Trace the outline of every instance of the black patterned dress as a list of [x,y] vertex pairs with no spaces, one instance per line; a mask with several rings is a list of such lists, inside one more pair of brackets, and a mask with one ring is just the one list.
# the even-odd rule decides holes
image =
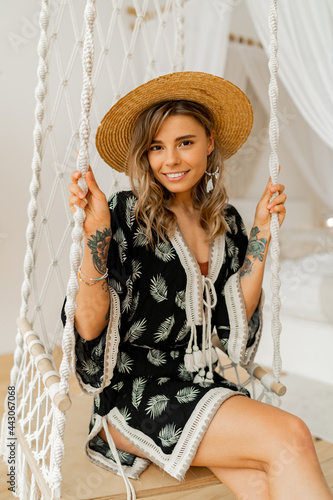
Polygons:
[[243,366],[251,364],[257,348],[262,328],[262,299],[248,324],[239,279],[239,271],[244,259],[248,242],[243,222],[235,208],[228,204],[225,217],[230,230],[222,236],[217,237],[211,245],[207,277],[202,275],[198,264],[179,229],[168,242],[161,242],[152,250],[146,248],[146,232],[137,224],[134,214],[136,199],[131,191],[115,193],[109,201],[111,216],[112,236],[108,259],[111,316],[108,327],[94,340],[86,341],[76,333],[75,359],[77,379],[84,392],[95,395],[89,434],[86,444],[87,455],[93,462],[118,474],[119,469],[109,445],[98,436],[105,420],[112,425],[145,455],[147,460],[122,451],[117,452],[127,477],[137,478],[151,461],[179,480],[183,478],[193,459],[199,444],[215,413],[224,401],[235,394],[248,394],[245,390],[226,380],[216,373],[217,356],[211,342],[212,332],[216,332],[231,360]]

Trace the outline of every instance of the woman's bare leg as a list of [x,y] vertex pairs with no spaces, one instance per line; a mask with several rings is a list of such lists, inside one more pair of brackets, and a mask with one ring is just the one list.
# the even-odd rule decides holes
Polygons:
[[206,466],[213,469],[248,469],[261,470],[267,474],[269,491],[272,500],[312,500],[316,499],[329,500],[333,499],[320,467],[310,432],[304,423],[298,418],[284,411],[269,405],[241,396],[233,396],[221,405],[214,417],[197,450],[192,465],[199,466]]
[[[310,433],[303,421],[293,415],[277,408],[242,396],[234,396],[223,403],[215,415],[202,440],[192,463],[193,466],[205,466],[211,469],[217,477],[233,491],[239,500],[301,500],[332,500],[332,496],[322,473]],[[110,432],[117,448],[144,458],[144,455],[123,436],[109,425]],[[101,429],[100,436],[106,441],[105,431]],[[242,488],[245,483],[248,487]]]
[[269,489],[267,473],[261,470],[249,469],[236,469],[218,468],[210,467],[210,469],[222,483],[232,491],[238,500],[271,500]]

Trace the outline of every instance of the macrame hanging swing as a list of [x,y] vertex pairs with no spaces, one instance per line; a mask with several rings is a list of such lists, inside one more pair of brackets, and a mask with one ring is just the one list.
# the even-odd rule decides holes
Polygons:
[[[27,246],[24,264],[24,279],[22,287],[22,298],[11,381],[16,393],[16,422],[15,495],[22,500],[122,498],[144,497],[192,488],[219,482],[206,468],[192,468],[181,483],[152,465],[140,476],[140,481],[131,482],[125,477],[126,492],[123,479],[90,463],[83,453],[84,443],[92,401],[89,397],[69,396],[74,346],[74,318],[78,288],[78,269],[81,262],[84,210],[79,208],[72,218],[67,208],[64,209],[68,222],[64,235],[52,237],[52,202],[61,193],[66,208],[68,198],[64,177],[74,151],[79,150],[76,167],[83,174],[81,188],[86,191],[85,175],[91,162],[89,151],[91,109],[96,105],[93,99],[98,75],[102,81],[102,70],[104,61],[116,101],[126,90],[127,75],[131,75],[133,87],[143,82],[136,76],[135,57],[135,43],[140,39],[147,53],[145,81],[157,76],[156,59],[162,42],[170,60],[170,71],[184,71],[184,0],[166,0],[162,9],[158,1],[153,1],[157,23],[154,42],[147,31],[146,23],[151,17],[147,11],[150,0],[132,0],[136,17],[129,44],[126,40],[125,26],[122,17],[123,0],[113,0],[105,38],[96,12],[95,0],[87,0],[84,15],[84,33],[80,33],[72,0],[57,1],[51,6],[49,0],[43,0],[40,17],[41,32],[38,47],[39,55],[32,168],[33,172],[30,188],[31,197],[28,209]],[[278,215],[273,213],[271,220],[272,300],[273,374],[268,373],[256,364],[251,365],[245,378],[235,364],[222,358],[218,368],[226,378],[233,377],[239,385],[248,387],[253,397],[277,405],[286,388],[280,382],[281,361],[279,343],[281,328],[280,321]],[[269,93],[271,108],[269,131],[271,147],[269,170],[273,185],[277,182],[279,171],[277,148],[279,132],[277,114],[277,0],[271,0],[269,16],[270,34],[270,77]],[[46,290],[50,287],[51,277],[56,278],[59,286],[61,300],[67,295],[66,315],[67,320],[62,339],[62,358],[59,371],[56,367],[56,335],[51,335],[42,306],[46,301]],[[68,77],[75,68],[76,57],[82,48],[83,80],[80,124],[78,133],[68,88]],[[62,160],[57,156],[54,123],[60,106],[61,97],[65,98],[72,134]],[[61,60],[58,35],[67,6],[76,42],[65,69]],[[47,161],[45,145],[48,141],[55,159],[55,179],[45,203],[40,190],[42,167]],[[46,106],[47,87],[52,85],[49,75],[51,55],[56,59],[60,78],[59,90],[53,89],[55,105],[51,113]],[[119,75],[118,85],[107,55],[112,50],[113,36],[122,41],[124,57],[121,67],[116,69]],[[72,229],[72,243],[70,249],[70,275],[66,293],[59,264],[65,252],[69,234]],[[6,401],[1,434],[1,453],[8,459],[6,442],[11,436],[8,424],[8,401]],[[175,46],[171,49],[166,42],[165,28],[167,15],[174,14]],[[37,257],[49,252],[51,262],[46,265],[41,256],[42,275],[44,280],[41,285],[36,274]],[[94,44],[94,24],[102,49],[93,74]],[[33,328],[37,322],[43,335],[43,341]],[[113,190],[119,189],[119,178],[113,180]],[[61,331],[60,319],[52,319],[57,325],[56,330]],[[51,9],[58,12],[56,18],[51,16]],[[35,304],[31,305],[32,294],[37,298]],[[48,112],[48,127],[43,123]],[[29,305],[33,309],[28,321]],[[59,244],[55,251],[55,238]],[[65,431],[67,410],[68,417]]]

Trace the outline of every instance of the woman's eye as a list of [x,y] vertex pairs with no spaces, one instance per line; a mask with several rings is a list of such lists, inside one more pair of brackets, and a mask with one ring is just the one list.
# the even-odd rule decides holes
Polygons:
[[153,145],[150,147],[150,151],[159,151],[161,148],[161,146],[157,145]]
[[180,145],[183,146],[188,146],[192,144],[193,144],[193,142],[189,140],[185,140],[183,141],[182,141]]

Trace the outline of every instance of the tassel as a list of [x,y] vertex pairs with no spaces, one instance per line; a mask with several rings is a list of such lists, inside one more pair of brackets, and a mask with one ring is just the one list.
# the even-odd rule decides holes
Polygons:
[[195,371],[197,371],[206,366],[206,365],[203,353],[202,352],[197,345],[194,345],[193,348],[193,355]]
[[205,379],[205,374],[206,374],[204,369],[201,369],[198,374],[194,377],[193,382],[202,385]]
[[210,359],[210,351],[209,346],[206,346],[204,353],[205,361],[206,361],[206,365],[209,365]]
[[215,348],[213,346],[211,349],[211,359],[213,364],[217,362],[219,359],[218,355]]
[[206,375],[204,383],[205,383],[205,386],[207,386],[211,385],[214,381],[213,377],[213,373],[210,371],[208,371]]
[[191,372],[195,372],[196,370],[194,364],[194,357],[191,348],[187,348],[185,353],[184,360],[184,364],[187,371]]
[[204,355],[205,361],[207,366],[209,366],[210,362],[213,364],[219,360],[218,356],[214,347],[209,348],[209,346],[207,346],[205,350]]

